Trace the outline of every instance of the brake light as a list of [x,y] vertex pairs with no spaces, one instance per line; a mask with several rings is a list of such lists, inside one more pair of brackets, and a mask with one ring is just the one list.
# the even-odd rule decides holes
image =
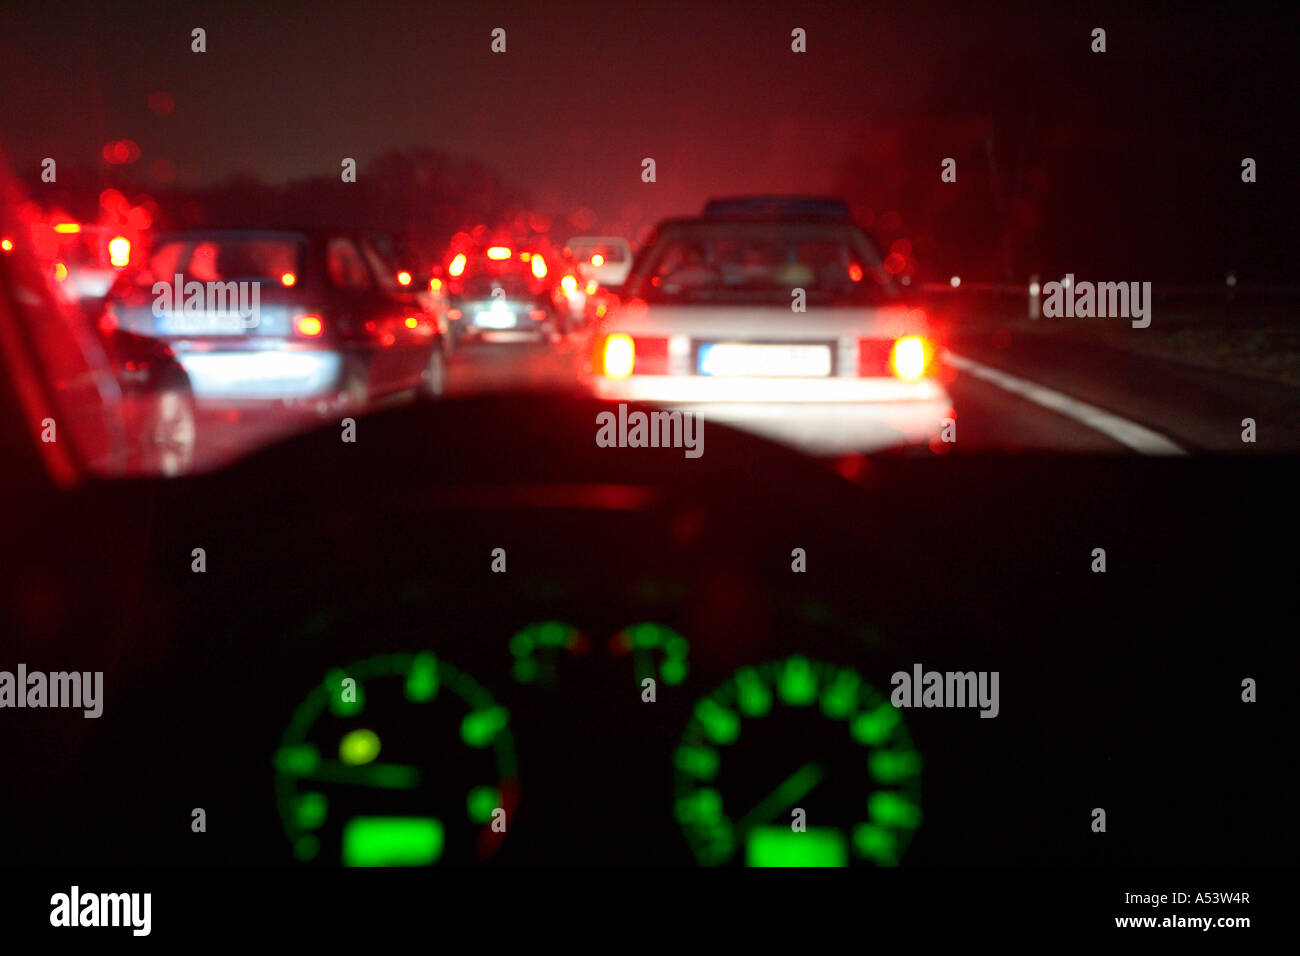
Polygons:
[[111,265],[116,268],[124,268],[129,264],[131,249],[131,242],[125,236],[117,236],[110,240],[108,247]]
[[436,292],[442,289],[442,280],[437,277],[430,278],[429,286],[430,292]]
[[320,316],[313,314],[301,314],[296,318],[295,325],[295,331],[300,335],[306,337],[317,337],[321,335],[323,331],[323,322]]
[[603,370],[606,377],[620,379],[632,374],[643,375],[663,375],[668,373],[669,341],[667,337],[633,337],[619,333],[608,337],[605,341],[603,351]]
[[54,227],[54,232],[62,234],[76,234],[81,232],[81,225],[73,222],[58,223]]
[[291,287],[296,284],[297,278],[295,274],[291,272],[287,272],[281,275],[280,280],[283,286],[287,287]]
[[604,257],[598,253],[591,256],[590,261],[592,266],[597,267],[603,266],[604,261]]
[[860,265],[856,262],[851,264],[848,271],[850,279],[855,283],[862,281],[864,274]]
[[498,246],[494,246],[487,249],[486,254],[489,259],[497,261],[506,260],[510,258],[511,252],[508,247]]
[[585,290],[586,294],[590,295],[594,295],[598,289],[598,285],[595,280],[591,280],[586,283]]
[[461,309],[453,308],[448,310],[447,315],[448,319],[455,321],[462,319],[462,314]]
[[566,293],[572,293],[575,289],[577,284],[575,276],[570,275],[565,275],[561,281],[561,286]]
[[404,270],[398,272],[396,278],[400,286],[409,286],[412,281],[412,274]]
[[14,247],[12,239],[6,238],[0,240],[0,250],[7,253],[12,251]]
[[534,276],[538,279],[544,279],[547,274],[547,267],[544,258],[540,255],[535,255],[531,257],[531,269]]
[[532,309],[529,314],[531,319],[534,321],[543,321],[547,316],[546,310],[542,309]]
[[407,316],[404,322],[406,328],[414,330],[418,327],[419,323],[418,318],[414,316]]
[[895,341],[890,357],[890,366],[897,377],[907,381],[917,381],[926,374],[931,364],[933,349],[927,340],[919,336],[906,336]]
[[457,254],[450,263],[448,268],[448,272],[453,278],[458,277],[463,273],[467,261],[465,254]]
[[65,264],[61,261],[55,263],[53,270],[53,275],[56,280],[61,282],[67,279],[68,274],[68,270]]
[[609,378],[622,379],[631,375],[635,364],[635,344],[632,338],[624,334],[615,334],[607,337],[604,343],[602,367],[604,375]]

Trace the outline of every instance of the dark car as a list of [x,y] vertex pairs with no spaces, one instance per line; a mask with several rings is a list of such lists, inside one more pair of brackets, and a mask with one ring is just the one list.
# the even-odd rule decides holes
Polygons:
[[110,322],[100,322],[99,331],[121,398],[120,406],[127,439],[127,470],[133,473],[176,475],[189,470],[193,466],[197,444],[197,419],[195,401],[188,376],[170,347],[162,341],[113,327]]
[[242,230],[176,233],[159,236],[147,265],[114,286],[107,307],[107,321],[128,332],[160,340],[170,346],[188,375],[199,403],[216,405],[279,402],[327,408],[337,404],[360,407],[380,398],[413,390],[429,395],[441,394],[444,377],[444,343],[437,317],[397,283],[394,270],[364,234],[343,230]]

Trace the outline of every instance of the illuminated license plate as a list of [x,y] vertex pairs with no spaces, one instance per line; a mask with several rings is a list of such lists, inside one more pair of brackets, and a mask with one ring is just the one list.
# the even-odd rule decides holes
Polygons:
[[729,343],[702,345],[699,350],[698,366],[699,374],[713,376],[771,376],[822,377],[831,375],[831,349],[827,345],[769,345]]
[[173,336],[234,335],[248,331],[252,321],[251,317],[246,318],[238,313],[220,312],[201,312],[194,314],[187,314],[179,312],[165,312],[156,317],[156,327],[158,334]]
[[475,313],[474,320],[475,324],[483,328],[501,329],[514,328],[516,324],[516,313],[505,311],[484,311]]

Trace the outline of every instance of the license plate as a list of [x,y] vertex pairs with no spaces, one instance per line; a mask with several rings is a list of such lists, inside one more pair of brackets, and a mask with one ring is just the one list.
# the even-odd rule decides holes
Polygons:
[[702,345],[699,350],[698,365],[699,374],[711,376],[765,376],[824,377],[831,375],[831,351],[828,345],[781,345],[726,343]]
[[516,313],[505,311],[484,311],[475,313],[474,320],[475,324],[481,327],[496,329],[504,329],[516,327]]
[[202,312],[194,314],[188,314],[176,312],[165,312],[156,317],[157,334],[173,336],[232,335],[244,333],[247,329],[249,320],[237,313]]

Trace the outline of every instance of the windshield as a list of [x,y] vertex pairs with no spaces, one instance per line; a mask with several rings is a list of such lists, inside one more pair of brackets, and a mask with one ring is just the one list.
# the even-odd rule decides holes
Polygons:
[[[34,91],[0,119],[8,215],[0,255],[31,255],[35,274],[95,342],[114,335],[102,379],[169,422],[118,422],[125,447],[188,442],[189,454],[165,453],[169,473],[224,468],[281,437],[405,403],[540,389],[612,402],[643,401],[668,412],[706,409],[718,426],[755,433],[838,468],[846,456],[919,455],[939,460],[991,452],[1187,456],[1300,450],[1300,339],[1289,205],[1252,143],[1258,125],[1219,95],[1221,76],[1192,57],[1197,28],[1220,35],[1208,12],[1161,52],[1187,81],[1191,113],[1150,102],[1128,56],[1086,49],[1088,64],[1116,68],[1085,90],[1052,44],[1020,42],[1028,26],[1007,12],[976,18],[956,5],[931,36],[840,18],[834,47],[817,48],[792,24],[779,70],[741,54],[759,40],[746,31],[714,50],[718,21],[678,9],[666,34],[600,46],[608,17],[593,6],[565,30],[558,17],[543,28],[561,60],[527,67],[526,96],[502,96],[464,45],[434,55],[453,75],[478,78],[453,92],[416,82],[396,100],[380,76],[409,74],[403,35],[478,29],[469,12],[415,13],[365,27],[384,71],[338,63],[344,98],[321,86],[312,51],[348,42],[354,25],[340,5],[322,4],[305,23],[270,20],[255,31],[229,11],[197,25],[181,60],[141,58],[142,43],[173,50],[173,26],[144,17],[11,13],[0,41],[9,88]],[[1271,103],[1278,85],[1269,65],[1254,61],[1240,72],[1235,100]],[[504,26],[488,45],[491,64],[519,66],[536,46]],[[126,333],[154,340],[158,375],[145,382],[117,342]],[[535,104],[568,101],[581,88],[581,116],[543,122]],[[589,42],[629,83],[591,82]],[[278,57],[290,63],[274,104],[257,77]],[[1126,12],[1132,30],[1162,28],[1152,12]],[[1178,142],[1183,174],[1166,176],[1170,144]],[[223,56],[221,78],[186,73]],[[1006,72],[1007,62],[1036,79],[1028,85]],[[714,60],[708,79],[687,64]],[[1227,167],[1221,144],[1242,143]],[[1193,204],[1180,183],[1203,184]]]
[[792,291],[800,288],[809,300],[818,305],[859,305],[887,303],[897,295],[867,238],[854,228],[775,223],[767,224],[704,224],[675,228],[666,232],[635,269],[635,289],[651,302],[677,303],[790,304]]
[[137,286],[151,286],[156,281],[172,281],[175,275],[202,282],[244,279],[263,279],[280,282],[285,275],[298,276],[302,267],[301,243],[290,239],[194,237],[182,239],[162,239],[154,250],[147,263],[132,279]]

